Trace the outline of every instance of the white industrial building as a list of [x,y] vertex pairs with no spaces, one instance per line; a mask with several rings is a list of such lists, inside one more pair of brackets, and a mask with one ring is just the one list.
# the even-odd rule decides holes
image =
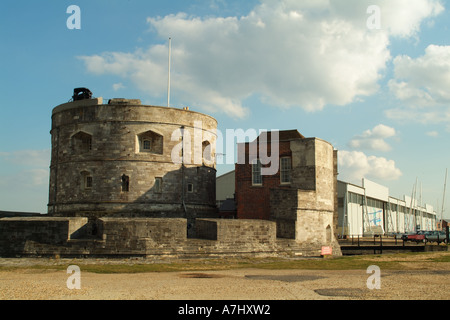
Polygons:
[[231,170],[233,171],[228,172],[217,177],[216,178],[216,204],[219,209],[221,205],[225,200],[230,199],[234,199],[235,187],[235,170]]
[[[389,188],[376,183],[364,178],[361,186],[338,180],[338,232],[339,236],[364,236],[376,234],[387,234],[411,232],[419,230],[436,230],[438,221],[433,206],[426,204],[421,205],[417,200],[405,195],[404,194],[403,199],[398,199],[389,195]],[[234,198],[235,186],[235,171],[233,170],[216,178],[216,199],[217,205],[219,208],[225,200]]]
[[362,179],[362,186],[340,181],[338,181],[338,234],[341,236],[364,236],[376,234],[386,234],[410,232],[421,230],[436,230],[436,213],[431,205],[427,204],[420,204],[417,200],[405,195],[402,200],[390,196],[388,188],[366,179]]

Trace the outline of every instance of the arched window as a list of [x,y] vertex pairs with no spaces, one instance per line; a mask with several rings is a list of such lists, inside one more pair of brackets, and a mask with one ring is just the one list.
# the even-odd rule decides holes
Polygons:
[[146,152],[148,153],[163,154],[163,136],[153,131],[149,130],[140,134],[137,136],[138,148],[138,152],[144,153]]
[[326,228],[326,243],[329,244],[331,243],[332,237],[332,232],[331,227],[329,224]]
[[122,186],[122,192],[128,192],[129,190],[129,185],[130,179],[129,181],[129,176],[128,176],[124,174],[123,174],[121,178]]
[[209,141],[203,141],[202,144],[202,159],[203,165],[212,165],[213,163],[213,159],[212,154],[211,145]]
[[73,135],[71,139],[71,143],[72,149],[75,154],[81,154],[86,153],[92,150],[92,135],[88,134],[84,132],[81,131]]

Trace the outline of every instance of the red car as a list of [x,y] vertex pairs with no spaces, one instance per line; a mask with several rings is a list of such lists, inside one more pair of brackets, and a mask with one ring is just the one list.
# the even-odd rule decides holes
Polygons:
[[415,234],[411,234],[407,235],[407,241],[416,241],[417,243],[421,242],[425,242],[425,240],[426,238],[424,233],[420,231]]

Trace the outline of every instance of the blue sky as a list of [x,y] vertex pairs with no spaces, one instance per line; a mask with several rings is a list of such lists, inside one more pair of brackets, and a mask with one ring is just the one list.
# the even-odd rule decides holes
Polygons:
[[[94,95],[105,98],[139,98],[146,104],[167,105],[167,38],[172,37],[172,68],[171,107],[184,107],[212,115],[218,120],[219,129],[296,129],[306,137],[317,137],[331,142],[339,152],[339,179],[359,184],[362,176],[388,187],[392,196],[400,198],[405,194],[409,196],[417,178],[423,201],[441,209],[445,171],[450,165],[450,55],[450,2],[434,0],[296,0],[227,1],[223,0],[185,1],[102,0],[90,1],[37,1],[5,0],[0,11],[0,91],[1,95],[0,142],[0,210],[46,211],[50,141],[51,109],[70,100],[75,87],[88,87]],[[70,5],[77,5],[81,11],[80,29],[68,29],[66,23],[71,14],[65,12]],[[444,217],[450,218],[450,190],[447,190]],[[218,176],[234,168],[233,164],[218,165]],[[372,4],[378,7],[379,13],[367,10]]]

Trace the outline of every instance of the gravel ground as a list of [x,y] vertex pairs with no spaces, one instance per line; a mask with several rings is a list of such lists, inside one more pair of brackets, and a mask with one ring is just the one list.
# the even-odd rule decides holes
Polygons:
[[[130,274],[100,274],[85,272],[81,268],[80,279],[81,289],[69,289],[66,282],[70,276],[65,270],[57,271],[50,269],[19,269],[12,271],[0,271],[0,300],[79,300],[252,300],[372,300],[376,299],[393,300],[415,300],[420,299],[449,300],[450,262],[418,262],[412,263],[405,260],[404,265],[409,270],[380,270],[380,289],[368,289],[367,282],[371,275],[364,270],[286,270],[240,269],[213,271],[171,272],[154,272]],[[29,259],[0,259],[0,266],[23,266],[35,264],[37,260]],[[39,263],[51,265],[54,261],[40,259]],[[382,256],[376,259],[382,261],[386,258]],[[100,263],[97,259],[91,263]],[[64,263],[62,259],[59,264]]]

